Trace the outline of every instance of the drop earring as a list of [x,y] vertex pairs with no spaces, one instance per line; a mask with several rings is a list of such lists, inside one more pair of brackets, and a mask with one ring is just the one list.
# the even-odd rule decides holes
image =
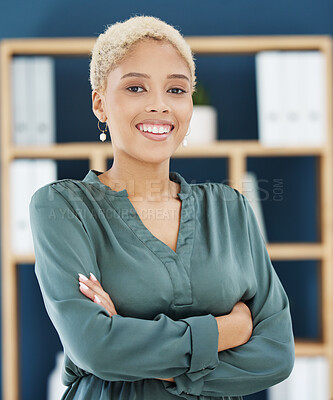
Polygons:
[[186,135],[185,134],[185,138],[183,140],[182,144],[185,148],[186,147],[188,146],[188,142],[186,138],[186,136],[187,136],[189,135],[191,131],[191,127],[190,127]]
[[100,139],[103,143],[106,139],[107,125],[107,124],[105,121],[105,125],[104,129],[101,129],[99,123],[100,125],[100,120],[98,120],[98,128],[101,133],[100,134]]

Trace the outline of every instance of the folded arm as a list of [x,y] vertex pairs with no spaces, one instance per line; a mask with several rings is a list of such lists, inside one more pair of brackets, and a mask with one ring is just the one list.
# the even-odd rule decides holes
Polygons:
[[[238,302],[233,308],[230,314],[221,316],[215,317],[217,323],[219,335],[218,344],[218,352],[233,348],[244,344],[250,339],[252,332],[253,326],[251,313],[249,309],[246,304],[242,302]],[[159,379],[171,382],[175,382],[174,378],[161,378]]]
[[[287,378],[291,372],[293,367],[295,354],[293,333],[288,298],[272,265],[254,213],[245,196],[241,195],[244,203],[244,214],[248,231],[248,238],[253,260],[249,260],[249,268],[253,268],[257,283],[257,291],[253,298],[246,302],[251,311],[253,319],[253,332],[251,338],[243,345],[226,350],[218,353],[219,363],[217,367],[208,374],[203,374],[199,371],[194,373],[188,371],[174,378],[174,382],[163,382],[166,389],[171,393],[189,399],[194,399],[190,396],[242,396],[263,390]],[[242,251],[241,247],[236,251]]]
[[218,332],[216,320],[212,314],[187,318],[177,321],[173,320],[163,313],[158,314],[153,321],[117,315],[110,316],[103,306],[91,301],[80,292],[78,282],[78,272],[88,276],[91,271],[100,280],[100,272],[97,264],[95,250],[83,223],[71,205],[56,189],[56,184],[43,186],[31,198],[29,209],[35,252],[35,271],[40,287],[47,312],[58,333],[66,354],[75,365],[87,372],[107,381],[134,381],[147,378],[171,377],[179,375],[187,371],[194,373],[205,368],[210,371],[218,365]]

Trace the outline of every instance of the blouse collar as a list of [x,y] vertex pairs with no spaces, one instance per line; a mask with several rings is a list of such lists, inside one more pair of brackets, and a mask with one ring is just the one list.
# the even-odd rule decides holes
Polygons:
[[[103,172],[92,169],[91,168],[82,181],[93,185],[100,188],[101,190],[110,192],[113,196],[122,197],[128,197],[128,193],[126,189],[120,191],[116,191],[112,189],[108,186],[104,184],[99,180],[98,175],[102,174]],[[191,186],[178,172],[174,171],[169,171],[169,176],[170,180],[180,184],[180,191],[177,196],[182,200],[192,195],[192,191]]]

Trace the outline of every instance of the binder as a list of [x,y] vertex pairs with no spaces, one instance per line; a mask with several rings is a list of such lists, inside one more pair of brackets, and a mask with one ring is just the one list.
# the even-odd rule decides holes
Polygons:
[[280,51],[266,51],[257,53],[255,58],[256,74],[258,125],[259,142],[264,146],[272,147],[273,146],[281,146],[281,107],[282,99],[281,82]]
[[44,56],[42,57],[34,57],[33,59],[34,77],[33,75],[34,89],[33,93],[34,95],[33,103],[34,102],[34,126],[32,134],[33,139],[32,142],[39,145],[47,145],[55,142],[55,79],[54,62],[53,58]]

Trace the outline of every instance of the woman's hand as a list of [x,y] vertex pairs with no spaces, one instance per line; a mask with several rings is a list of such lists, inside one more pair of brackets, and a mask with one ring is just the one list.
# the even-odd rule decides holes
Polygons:
[[253,323],[252,316],[251,312],[249,308],[244,302],[240,301],[236,303],[231,312],[231,315],[240,318],[242,324],[241,326],[243,334],[244,332],[243,340],[244,344],[249,340],[252,334],[253,328]]
[[79,283],[81,293],[92,300],[94,302],[103,306],[106,310],[109,313],[110,317],[117,314],[115,307],[108,293],[104,291],[101,285],[94,275],[90,272],[90,280],[84,275],[79,273]]
[[251,312],[249,308],[244,302],[240,301],[234,305],[234,306],[231,312],[232,314],[239,313],[240,313],[247,317],[249,322],[252,324],[252,319]]
[[174,378],[155,378],[157,379],[167,381],[174,382]]
[[[79,273],[79,285],[81,293],[96,303],[101,305],[107,310],[111,317],[117,313],[114,305],[108,293],[104,291],[101,285],[94,275],[90,272],[90,280],[84,275]],[[156,379],[174,382],[174,378],[156,378]]]

